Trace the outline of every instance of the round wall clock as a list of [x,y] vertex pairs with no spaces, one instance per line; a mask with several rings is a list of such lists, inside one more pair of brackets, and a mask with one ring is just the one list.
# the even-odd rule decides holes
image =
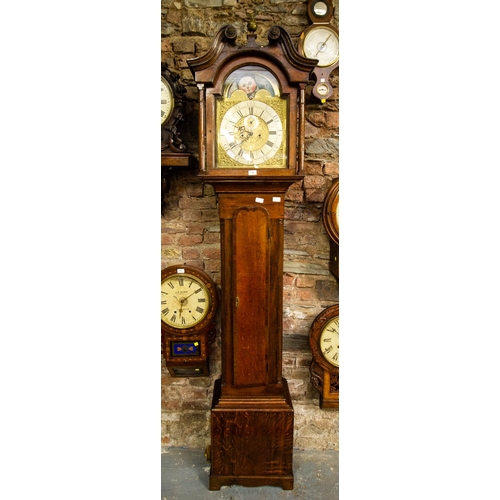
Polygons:
[[162,271],[161,278],[161,322],[162,330],[173,335],[192,335],[207,327],[214,320],[217,309],[218,301],[215,283],[205,272],[190,266],[170,266]]
[[339,402],[339,305],[334,305],[327,308],[318,315],[311,326],[309,334],[309,343],[313,358],[310,366],[311,382],[320,393],[320,407],[337,409]]
[[218,305],[218,297],[215,283],[207,274],[199,269],[189,266],[171,266],[164,269],[161,274],[161,319],[162,341],[167,368],[172,376],[178,377],[189,376],[209,375],[208,346],[215,338],[215,321]]
[[325,228],[330,239],[338,245],[339,243],[339,179],[336,179],[327,193],[323,206],[323,220]]
[[339,179],[336,179],[327,193],[323,206],[323,221],[325,228],[330,240],[330,261],[329,265],[330,271],[339,281]]
[[174,106],[174,101],[172,88],[168,82],[165,77],[161,76],[161,125],[163,125],[166,121],[172,114]]

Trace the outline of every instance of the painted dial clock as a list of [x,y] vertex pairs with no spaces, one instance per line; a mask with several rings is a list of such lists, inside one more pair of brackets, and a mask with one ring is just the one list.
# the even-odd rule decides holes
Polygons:
[[313,358],[310,366],[311,382],[319,392],[319,397],[320,407],[326,409],[338,409],[339,405],[339,305],[334,305],[325,309],[316,317],[311,326],[309,334],[309,343]]
[[212,279],[204,272],[191,266],[170,266],[162,271],[161,282],[161,323],[164,354],[167,366],[172,376],[187,376],[208,375],[208,345],[212,342],[215,335],[215,317],[217,312],[218,300],[216,286]]
[[330,240],[330,271],[339,281],[339,179],[337,178],[333,183],[326,195],[323,206],[323,221],[325,228]]
[[161,76],[161,126],[165,123],[167,119],[169,119],[172,113],[174,107],[174,103],[173,94],[172,88],[164,76]]

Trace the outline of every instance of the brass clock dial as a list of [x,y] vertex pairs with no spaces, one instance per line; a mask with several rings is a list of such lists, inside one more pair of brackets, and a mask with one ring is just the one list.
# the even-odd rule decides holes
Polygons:
[[319,60],[318,65],[320,67],[326,67],[333,66],[339,59],[339,39],[337,33],[331,27],[324,25],[317,25],[305,32],[302,42],[302,49],[306,57]]
[[326,360],[334,366],[339,367],[339,316],[336,316],[327,322],[323,328],[320,335],[319,344],[321,352]]
[[286,168],[287,140],[286,129],[287,100],[281,96],[277,79],[267,70],[259,66],[249,65],[233,71],[224,82],[222,95],[217,100],[216,116],[217,168]]
[[263,101],[246,99],[235,104],[227,110],[222,118],[219,133],[220,146],[230,158],[243,165],[259,165],[273,158],[281,146],[283,139],[283,122],[275,109]]
[[197,332],[204,327],[214,318],[217,302],[217,297],[215,285],[209,276],[197,269],[187,266],[174,266],[166,269],[162,272],[161,291],[161,316],[162,328],[171,333],[188,334]]
[[161,75],[161,125],[163,125],[171,115],[174,107],[174,101],[172,89],[166,79]]

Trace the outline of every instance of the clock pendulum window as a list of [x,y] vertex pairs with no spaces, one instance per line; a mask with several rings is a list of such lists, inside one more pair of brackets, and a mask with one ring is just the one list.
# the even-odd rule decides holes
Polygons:
[[211,415],[210,473],[209,488],[215,491],[226,485],[293,487],[293,408],[286,380],[282,375],[284,197],[288,187],[303,178],[305,115],[305,88],[317,60],[306,58],[297,52],[287,31],[276,25],[269,30],[267,47],[256,43],[255,24],[250,23],[247,44],[242,47],[236,44],[237,31],[231,24],[220,29],[207,53],[187,61],[199,89],[199,179],[213,186],[218,196],[221,228],[221,340],[222,374],[215,384]]

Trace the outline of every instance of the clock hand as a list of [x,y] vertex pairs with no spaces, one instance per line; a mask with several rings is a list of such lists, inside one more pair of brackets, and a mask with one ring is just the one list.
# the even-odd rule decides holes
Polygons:
[[320,44],[319,43],[317,54],[316,52],[315,57],[323,50],[326,46],[327,41],[331,38],[332,35],[330,34],[325,41]]

